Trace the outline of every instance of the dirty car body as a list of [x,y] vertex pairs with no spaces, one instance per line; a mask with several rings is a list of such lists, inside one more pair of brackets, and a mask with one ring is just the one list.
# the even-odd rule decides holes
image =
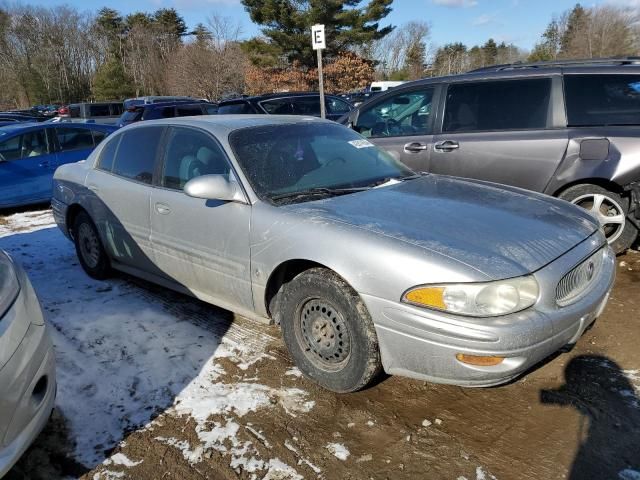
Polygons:
[[[196,119],[171,119],[127,127],[110,137],[87,161],[62,167],[55,173],[53,208],[58,227],[75,243],[81,263],[88,273],[103,279],[109,266],[133,274],[253,318],[273,319],[282,326],[285,341],[296,363],[307,376],[335,391],[353,391],[367,384],[381,366],[388,373],[465,386],[487,386],[507,382],[559,349],[575,342],[603,309],[614,279],[614,257],[593,216],[566,202],[528,191],[479,181],[415,173],[349,129],[327,121],[304,117],[227,116]],[[353,382],[339,380],[351,374]]]
[[54,405],[56,388],[55,360],[52,342],[36,295],[24,271],[4,252],[0,250],[0,477],[5,475],[34,440],[46,424]]

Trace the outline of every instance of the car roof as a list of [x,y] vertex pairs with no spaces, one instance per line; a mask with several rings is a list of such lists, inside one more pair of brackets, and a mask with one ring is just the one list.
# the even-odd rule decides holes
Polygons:
[[195,105],[199,105],[203,104],[208,105],[215,105],[214,103],[202,100],[194,99],[189,100],[175,100],[163,102],[149,103],[141,104],[137,104],[131,105],[130,109],[143,109],[147,108],[152,109],[157,107],[158,108],[170,106],[174,106]]
[[228,133],[235,130],[252,127],[275,125],[287,125],[312,122],[317,123],[324,123],[334,125],[339,125],[334,122],[311,116],[289,115],[263,115],[259,114],[229,115],[222,114],[216,115],[171,118],[155,120],[151,120],[144,122],[136,122],[120,130],[126,131],[137,128],[143,128],[155,125],[179,125],[203,128],[218,133]]
[[22,131],[26,131],[34,127],[51,128],[58,127],[87,128],[93,130],[99,130],[114,131],[118,129],[118,126],[93,123],[60,122],[19,122],[17,123],[13,123],[1,126],[0,129],[5,135],[9,133],[18,133]]

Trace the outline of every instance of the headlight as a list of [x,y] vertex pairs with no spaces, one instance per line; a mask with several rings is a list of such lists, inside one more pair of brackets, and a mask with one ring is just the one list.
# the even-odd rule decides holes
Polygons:
[[13,263],[9,257],[4,252],[0,251],[0,317],[3,316],[13,303],[19,292],[20,288]]
[[403,296],[402,301],[418,306],[466,316],[485,317],[505,315],[523,310],[535,304],[539,293],[539,285],[533,276],[525,276],[512,279],[482,283],[471,283],[432,285],[418,286],[407,291]]

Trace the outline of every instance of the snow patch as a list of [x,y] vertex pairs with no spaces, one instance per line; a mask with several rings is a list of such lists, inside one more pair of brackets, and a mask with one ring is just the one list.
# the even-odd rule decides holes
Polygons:
[[133,461],[128,458],[125,454],[121,453],[117,453],[103,462],[104,465],[110,465],[112,464],[117,465],[121,465],[129,468],[134,467],[143,463],[143,460],[137,461]]
[[349,450],[343,445],[339,443],[328,443],[325,448],[339,460],[346,461],[350,454]]

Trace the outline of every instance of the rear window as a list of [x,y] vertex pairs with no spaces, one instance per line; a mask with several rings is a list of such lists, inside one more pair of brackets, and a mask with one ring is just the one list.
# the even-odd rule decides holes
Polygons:
[[200,105],[178,105],[176,108],[178,117],[187,116],[191,116],[202,115],[203,113],[202,109]]
[[235,103],[223,105],[219,106],[218,110],[218,114],[252,114],[256,113],[254,109],[250,105],[245,102],[241,102],[239,103]]
[[619,74],[615,75],[601,74],[599,75],[565,75],[564,81],[568,126],[640,125],[640,75]]
[[56,135],[61,151],[69,151],[83,149],[93,148],[94,144],[92,133],[90,129],[63,127],[56,127],[55,130]]
[[538,78],[537,79],[509,80],[451,84],[447,91],[446,103],[443,127],[443,132],[459,132],[540,129],[546,128],[550,122],[550,112],[551,78]]
[[142,118],[143,108],[128,110],[124,113],[122,115],[120,119],[120,123],[126,124],[133,123],[138,121]]

